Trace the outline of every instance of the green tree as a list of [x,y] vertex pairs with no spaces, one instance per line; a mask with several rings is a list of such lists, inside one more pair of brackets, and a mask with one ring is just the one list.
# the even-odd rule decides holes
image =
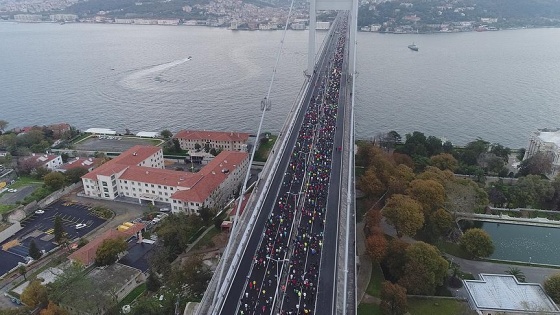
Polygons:
[[458,161],[451,154],[447,153],[440,153],[440,154],[432,156],[430,159],[431,163],[431,165],[436,167],[442,170],[449,170],[453,172],[458,168]]
[[424,242],[415,242],[406,249],[406,263],[404,269],[404,273],[403,277],[399,279],[399,284],[405,287],[409,294],[429,295],[433,295],[437,287],[443,284],[445,278],[450,264],[444,259],[437,248]]
[[56,243],[61,244],[65,233],[63,224],[62,219],[61,217],[57,215],[55,218],[54,223],[53,231],[55,242],[58,242]]
[[180,143],[178,139],[174,139],[172,140],[173,144],[174,151],[178,153],[181,152],[181,147]]
[[42,304],[46,304],[48,301],[47,288],[41,284],[39,280],[32,280],[29,284],[23,291],[21,295],[21,299],[24,304],[33,308],[35,308]]
[[8,125],[9,123],[5,120],[0,120],[0,131],[3,133]]
[[380,306],[383,315],[401,315],[406,314],[408,307],[406,292],[405,288],[397,284],[394,284],[388,281],[383,281],[380,295],[381,299]]
[[162,138],[167,139],[171,138],[173,136],[172,132],[166,129],[160,132],[160,134]]
[[194,147],[197,152],[200,151],[201,147],[202,148],[200,144],[199,143],[195,143]]
[[104,266],[112,264],[118,260],[118,254],[123,252],[127,249],[127,245],[126,241],[122,238],[111,238],[103,241],[96,251],[96,255],[95,262],[97,266]]
[[42,255],[34,240],[31,240],[29,246],[29,256],[33,258],[34,260],[38,260]]
[[393,238],[389,243],[383,264],[386,266],[390,274],[396,279],[398,279],[402,277],[404,273],[404,269],[406,262],[406,250],[410,245],[404,241],[397,238]]
[[213,215],[213,211],[208,207],[206,206],[204,206],[199,209],[199,215],[203,222],[206,224],[209,222]]
[[50,172],[44,176],[44,181],[46,186],[50,189],[54,191],[60,189],[64,186],[66,178],[65,177],[62,173],[56,172]]
[[424,217],[421,204],[415,200],[405,195],[395,194],[388,200],[386,205],[382,212],[383,216],[387,219],[388,223],[392,225],[395,229],[398,237],[402,237],[403,235],[414,236],[419,229],[424,225]]
[[515,267],[509,267],[508,270],[505,271],[506,274],[512,275],[520,282],[526,282],[526,278],[524,274],[519,268]]
[[148,276],[146,280],[146,287],[148,290],[152,292],[156,292],[161,286],[161,282],[156,273],[152,271],[150,271]]
[[19,274],[24,276],[24,280],[28,280],[26,278],[27,269],[25,265],[20,265],[18,268],[18,272]]
[[191,256],[180,266],[173,268],[171,276],[166,279],[166,283],[172,290],[181,291],[184,286],[188,286],[187,295],[188,299],[200,300],[202,297],[212,276],[212,272],[203,264],[203,260],[201,256]]
[[522,161],[519,167],[518,176],[536,175],[545,175],[551,172],[552,168],[552,161],[553,161],[552,157],[544,152],[538,152],[530,157]]
[[441,184],[434,180],[430,180],[416,179],[411,182],[407,194],[412,198],[420,203],[425,214],[428,215],[432,212],[438,208],[442,206],[445,200],[445,189]]
[[461,247],[470,255],[473,257],[487,257],[491,255],[494,251],[494,246],[491,238],[488,233],[481,229],[477,228],[473,228],[466,231],[461,237],[459,243]]
[[560,273],[556,273],[549,277],[544,283],[544,288],[547,293],[556,303],[560,303]]
[[76,167],[66,171],[64,174],[67,183],[71,184],[76,183],[81,181],[81,177],[88,173],[88,170],[84,167]]
[[431,214],[428,219],[429,224],[434,237],[443,235],[449,231],[453,225],[453,216],[447,211],[441,208]]

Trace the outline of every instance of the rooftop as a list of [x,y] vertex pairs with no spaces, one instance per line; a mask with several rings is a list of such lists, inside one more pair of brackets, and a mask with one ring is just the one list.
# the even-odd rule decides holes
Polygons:
[[548,312],[545,314],[560,314],[560,310],[539,284],[533,283],[521,283],[512,275],[486,274],[480,274],[480,280],[463,280],[467,292],[474,305],[480,310],[492,310],[514,312],[518,312],[521,314],[541,314],[538,312]]
[[175,138],[190,140],[204,140],[219,141],[242,142],[246,142],[251,134],[247,133],[232,132],[212,131],[206,131],[186,130],[183,130],[174,135]]
[[559,146],[560,146],[560,129],[541,129],[537,131],[537,133],[538,137],[544,142],[553,143]]
[[108,176],[120,172],[124,170],[129,166],[136,166],[143,161],[154,154],[160,151],[161,147],[137,145],[124,152],[110,161],[102,165],[94,170],[83,176],[85,178],[97,180],[97,175],[103,175]]
[[70,160],[59,167],[61,169],[67,170],[79,167],[83,167],[87,169],[93,167],[96,162],[100,159],[94,158],[89,158],[77,157],[77,158]]
[[93,263],[94,263],[97,249],[101,244],[104,240],[109,239],[120,237],[127,239],[134,235],[138,232],[145,228],[145,225],[141,223],[137,223],[125,231],[120,231],[112,229],[105,232],[98,237],[92,240],[88,243],[67,257],[72,260],[80,261],[84,266],[88,266]]

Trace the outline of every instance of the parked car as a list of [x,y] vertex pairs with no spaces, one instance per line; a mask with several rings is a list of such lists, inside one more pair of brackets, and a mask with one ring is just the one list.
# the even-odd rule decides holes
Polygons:
[[166,207],[162,208],[158,211],[163,212],[169,212],[170,210],[170,208]]
[[9,189],[6,191],[13,193],[17,192],[17,189]]
[[36,210],[35,213],[38,214],[43,214],[46,212],[44,210],[40,209],[38,210]]
[[75,229],[81,229],[86,227],[88,225],[81,223],[80,224],[76,224],[75,227]]

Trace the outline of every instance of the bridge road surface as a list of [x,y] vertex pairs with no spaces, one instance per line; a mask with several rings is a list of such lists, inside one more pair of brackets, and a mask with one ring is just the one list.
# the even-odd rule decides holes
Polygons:
[[[303,107],[297,117],[292,131],[289,136],[286,148],[293,148],[288,152],[284,152],[282,156],[278,167],[278,171],[274,173],[272,183],[257,219],[257,222],[242,257],[239,267],[236,272],[223,305],[220,312],[222,314],[234,314],[238,308],[241,298],[247,284],[247,280],[253,265],[253,258],[261,241],[265,224],[276,202],[277,198],[283,190],[281,189],[287,167],[300,130],[303,122],[306,110],[309,105],[311,98],[317,95],[317,88],[324,73],[324,68],[330,57],[334,54],[336,42],[339,36],[332,36],[325,45],[325,48],[318,61],[318,72],[312,76],[311,81],[312,93],[307,93],[303,102]],[[335,243],[330,245],[332,248],[336,248],[336,235],[334,231],[331,233]],[[278,265],[274,262],[270,264],[277,267],[270,269],[274,272],[278,272]],[[330,283],[334,283],[334,274],[331,273],[330,279]],[[331,225],[338,226],[334,219],[330,219]],[[336,132],[342,134],[342,128],[337,128]],[[334,299],[334,295],[329,298],[330,305]],[[338,143],[341,143],[341,135],[338,135]],[[324,283],[329,282],[328,276]],[[335,220],[338,213],[334,213]],[[336,265],[334,261],[330,264]],[[340,162],[337,167],[340,168]],[[331,256],[336,257],[333,253]]]
[[[316,301],[314,314],[335,314],[336,307],[337,287],[337,275],[338,239],[339,219],[341,180],[343,168],[342,163],[342,152],[335,152],[332,157],[331,168],[331,174],[327,204],[327,208],[325,221],[323,246],[320,269]],[[338,110],[334,140],[334,144],[335,148],[342,147],[344,142],[343,135],[343,128],[345,120],[345,107],[347,105],[343,96],[347,79],[347,63],[343,61],[342,73],[340,80]],[[346,38],[343,57],[347,62],[348,51],[348,46],[347,44],[349,36],[347,25],[345,30],[341,32]]]

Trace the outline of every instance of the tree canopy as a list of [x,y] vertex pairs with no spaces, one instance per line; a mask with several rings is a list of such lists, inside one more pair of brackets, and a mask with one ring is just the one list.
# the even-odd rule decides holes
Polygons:
[[388,200],[386,205],[382,212],[383,216],[387,219],[388,223],[394,227],[399,237],[402,237],[403,235],[414,236],[419,229],[424,225],[424,216],[421,204],[408,196],[398,194],[394,195]]
[[42,304],[46,304],[48,301],[47,288],[41,284],[39,280],[32,280],[29,284],[24,290],[21,295],[21,299],[23,303],[30,307],[34,308]]
[[560,303],[560,273],[556,273],[551,276],[547,279],[545,280],[544,284],[544,288],[547,293],[556,303]]
[[50,172],[44,176],[44,182],[46,186],[50,189],[54,191],[60,189],[64,186],[66,180],[65,176],[61,173],[57,172]]
[[104,240],[98,248],[96,252],[96,256],[95,261],[96,265],[101,266],[109,265],[117,261],[118,257],[118,254],[123,252],[127,249],[127,245],[126,241],[122,238],[110,238]]
[[401,315],[406,314],[408,307],[406,292],[405,288],[397,284],[394,284],[388,281],[383,281],[380,296],[381,297],[380,308],[382,309],[382,313],[386,315]]
[[409,294],[430,295],[434,294],[437,287],[443,284],[447,271],[449,267],[449,263],[443,258],[437,248],[424,242],[416,242],[408,247],[405,254],[406,258],[406,262],[404,268],[404,275],[399,281],[400,285],[404,286]]
[[473,228],[466,231],[461,237],[459,243],[462,248],[473,257],[487,257],[491,255],[494,251],[494,246],[491,238],[489,234],[483,230],[478,228]]

